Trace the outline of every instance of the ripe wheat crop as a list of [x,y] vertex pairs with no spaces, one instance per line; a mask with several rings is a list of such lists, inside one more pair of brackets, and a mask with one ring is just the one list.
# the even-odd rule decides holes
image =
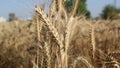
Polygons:
[[0,23],[0,68],[116,68],[114,67],[119,68],[120,66],[120,24],[120,20],[89,20],[87,19],[83,16],[76,17],[75,15],[77,3],[78,0],[76,0],[76,2],[74,6],[74,10],[72,11],[70,17],[69,15],[64,8],[63,3],[62,1],[58,0],[53,0],[49,9],[49,11],[48,15],[43,11],[45,10],[39,7],[35,7],[35,11],[36,11],[34,20],[30,21],[15,21],[7,23]]

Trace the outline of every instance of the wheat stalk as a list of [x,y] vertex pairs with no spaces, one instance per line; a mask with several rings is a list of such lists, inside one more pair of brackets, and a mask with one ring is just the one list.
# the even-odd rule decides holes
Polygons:
[[78,9],[79,0],[76,0],[75,3],[73,11],[72,10],[71,16],[73,16],[74,17],[76,13],[77,7]]
[[95,47],[96,49],[95,45],[96,47],[95,37],[95,33],[94,26],[90,27],[92,28],[91,33],[91,41],[92,39],[91,43],[92,42],[93,54],[93,58],[95,58],[94,54],[95,56]]
[[64,58],[65,62],[66,68],[68,68],[68,63],[67,65],[68,61],[68,57],[67,53],[70,41],[70,39],[71,27],[73,22],[72,22],[74,18],[72,17],[71,17],[66,27],[65,35],[66,33],[65,37],[65,41],[64,39],[65,45],[65,54],[64,52],[65,56],[64,55],[65,59]]
[[[63,57],[65,57],[63,59],[65,62],[64,68],[68,68],[68,54],[67,55],[68,47],[69,47],[69,43],[70,43],[70,34],[71,34],[72,24],[73,24],[74,16],[75,15],[77,9],[78,3],[80,1],[76,0],[76,3],[75,3],[74,10],[73,10],[72,14],[66,26],[66,30],[65,30],[65,40],[64,40],[64,43],[65,43],[65,53],[64,53]],[[61,8],[61,11],[63,9],[64,12],[64,9],[62,8],[62,4],[61,3],[63,2],[60,0],[60,7],[59,8]],[[66,16],[66,15],[65,15]],[[66,17],[67,18],[67,17]],[[76,23],[75,24],[76,24]]]

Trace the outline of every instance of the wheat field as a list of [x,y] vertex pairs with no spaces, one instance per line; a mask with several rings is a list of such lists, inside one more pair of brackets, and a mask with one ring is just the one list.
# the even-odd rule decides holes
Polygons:
[[[5,23],[0,23],[0,68],[120,68],[120,20],[95,20],[87,19],[82,15],[78,17],[75,16],[76,7],[77,3],[77,0],[76,1],[75,5],[73,10],[69,16],[63,6],[61,0],[53,0],[49,10],[49,14],[47,15],[42,8],[36,7],[35,8],[36,13],[32,21],[23,21],[19,20]],[[58,11],[54,10],[58,8],[59,9]],[[57,7],[55,6],[58,5]]]

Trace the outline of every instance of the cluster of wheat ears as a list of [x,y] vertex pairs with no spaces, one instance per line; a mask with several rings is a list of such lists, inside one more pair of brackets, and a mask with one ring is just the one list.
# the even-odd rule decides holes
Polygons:
[[[49,14],[47,15],[44,11],[44,9],[37,6],[35,8],[36,13],[37,31],[38,42],[37,55],[33,60],[32,58],[33,67],[38,68],[47,68],[76,68],[80,67],[81,68],[92,68],[96,67],[96,63],[95,65],[96,60],[95,60],[97,52],[104,53],[96,48],[95,33],[95,24],[99,24],[97,22],[94,24],[90,23],[85,20],[84,16],[76,17],[75,14],[77,9],[78,1],[80,0],[76,0],[74,5],[73,10],[70,14],[69,13],[68,15],[65,9],[63,3],[65,2],[61,0],[52,0],[52,2],[49,9]],[[71,56],[69,55],[68,51],[69,47],[73,46],[72,45],[71,43],[72,39],[72,36],[76,34],[73,33],[77,33],[77,30],[75,29],[79,29],[76,27],[81,27],[78,25],[82,25],[76,20],[80,20],[78,21],[85,23],[90,27],[89,31],[90,35],[90,43],[91,43],[89,47],[86,46],[86,48],[89,48],[90,46],[90,50],[91,58],[89,58],[94,60],[90,60],[85,57],[81,55],[78,56],[74,59],[70,59]],[[113,67],[114,66],[118,68],[119,68],[119,63],[114,61]],[[112,59],[114,58],[109,56],[110,59]],[[40,51],[42,51],[42,53],[40,54]],[[102,64],[106,64],[108,63],[104,63]],[[39,56],[41,55],[42,55],[43,56]],[[82,64],[84,65],[79,65]],[[88,52],[87,54],[89,54]],[[112,60],[111,63],[112,64]],[[104,66],[105,68],[105,65]]]
[[[50,54],[51,54],[50,51],[51,53],[50,49],[50,45],[54,46],[53,45],[52,43],[55,43],[55,45],[58,49],[58,50],[57,54],[56,52],[57,58],[52,59],[54,60],[57,59],[57,61],[55,63],[55,68],[68,68],[68,48],[70,45],[70,41],[71,35],[73,31],[73,30],[76,26],[79,23],[75,22],[74,23],[75,19],[78,19],[75,15],[77,9],[78,1],[80,0],[76,0],[75,4],[74,5],[73,12],[72,10],[71,14],[69,18],[68,15],[64,7],[63,2],[62,0],[52,0],[52,3],[51,3],[48,16],[46,14],[43,9],[44,8],[41,8],[37,6],[35,7],[36,15],[37,28],[38,38],[38,48],[39,46],[38,50],[37,55],[38,53],[37,60],[37,64],[33,63],[35,67],[39,68],[39,48],[41,49],[45,49],[46,53],[46,58],[47,68],[52,68],[51,61],[52,58]],[[41,40],[41,36],[42,36],[41,34],[44,27],[48,29],[45,31],[49,32],[47,33],[53,37],[46,36],[49,37],[45,40]],[[74,68],[75,68],[75,66],[77,62],[77,60],[80,60],[84,62],[89,66],[87,67],[93,68],[93,67],[86,59],[82,57],[78,57],[78,59],[74,61]],[[92,39],[93,47],[92,45],[93,51],[93,57],[94,55],[95,50],[94,33],[94,28],[92,28],[92,34],[91,32],[92,38]],[[41,66],[46,67],[43,62],[41,62]],[[54,39],[53,40],[55,41],[50,42],[50,40]],[[93,27],[89,24],[91,23],[88,23],[91,27]],[[43,43],[45,44],[42,44],[42,41],[43,41]]]

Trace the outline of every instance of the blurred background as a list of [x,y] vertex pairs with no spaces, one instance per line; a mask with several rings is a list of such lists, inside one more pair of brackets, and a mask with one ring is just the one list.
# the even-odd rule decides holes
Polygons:
[[[37,5],[41,5],[39,4],[44,3],[45,5],[45,10],[47,13],[50,4],[51,2],[51,0],[1,0],[0,3],[0,19],[8,20],[10,12],[11,13],[15,13],[15,14],[18,18],[25,19],[30,19],[32,14],[34,13],[34,6]],[[83,4],[81,9],[81,7],[80,8],[80,12],[82,8],[84,10],[88,9],[87,10],[89,11],[91,19],[92,18],[100,17],[102,13],[103,9],[104,11],[105,6],[110,5],[116,7],[114,8],[119,8],[120,6],[120,0],[98,0],[100,1],[96,0],[81,0],[82,4]],[[67,2],[68,6],[70,3],[71,2]],[[68,0],[66,1],[71,1],[72,3],[72,0]],[[68,8],[70,8],[69,5]]]

